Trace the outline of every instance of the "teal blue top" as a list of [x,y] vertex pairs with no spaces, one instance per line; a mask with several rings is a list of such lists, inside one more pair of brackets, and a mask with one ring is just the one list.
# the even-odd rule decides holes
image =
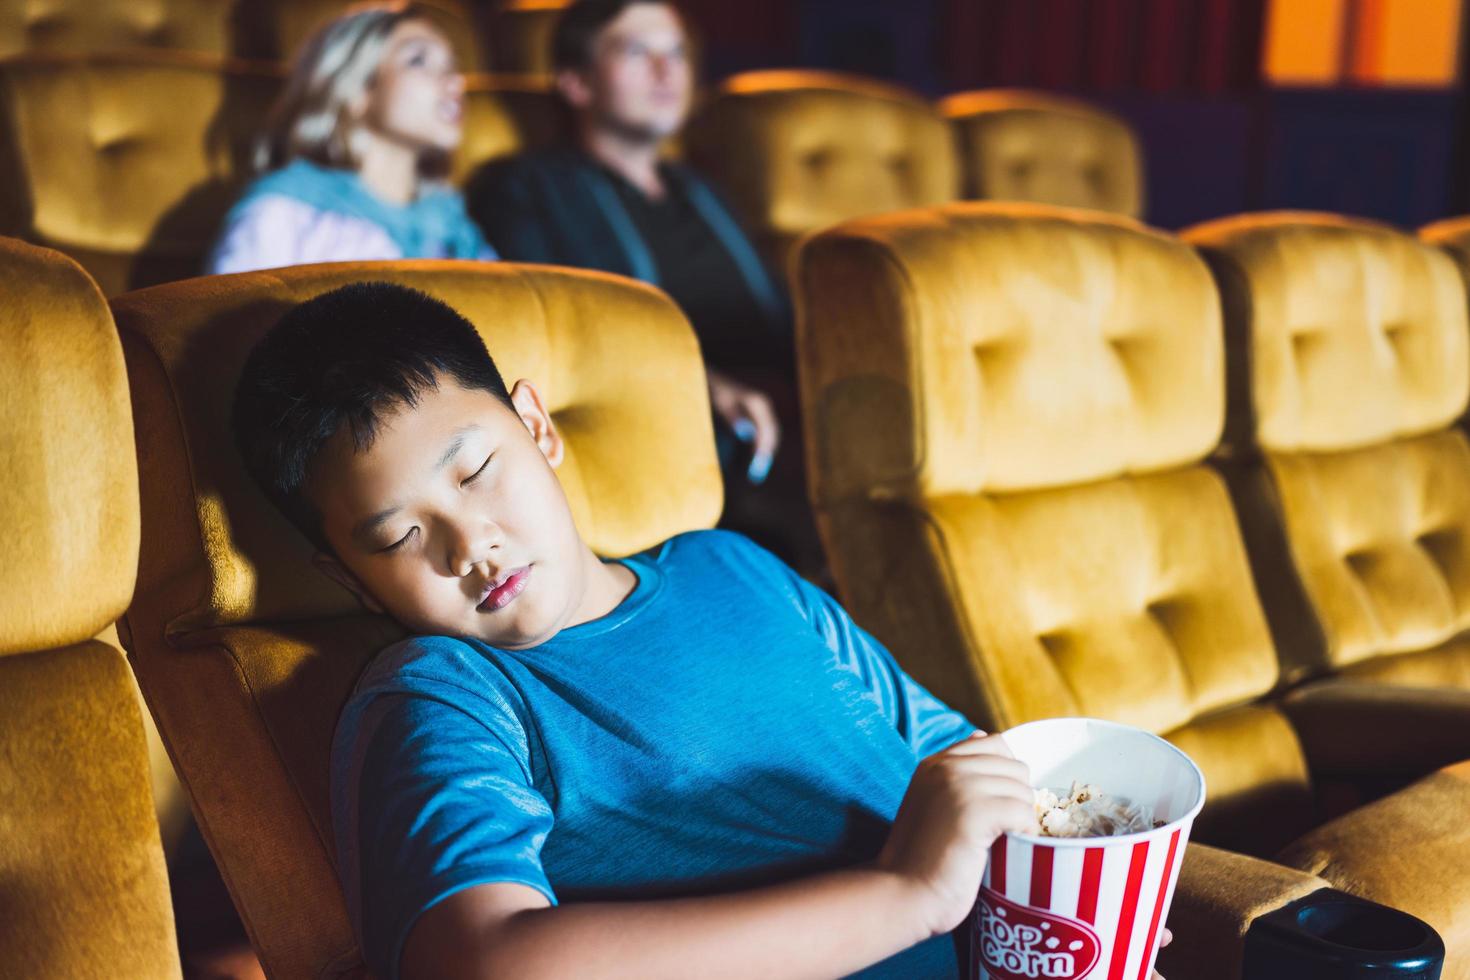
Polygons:
[[[303,232],[288,221],[275,227],[242,229],[254,205],[269,197],[283,198],[303,204],[315,212],[368,222],[379,227],[397,247],[403,258],[449,258],[490,260],[497,256],[465,209],[463,198],[456,189],[446,184],[429,183],[415,200],[405,205],[390,204],[372,193],[354,171],[324,166],[299,157],[282,167],[251,181],[225,218],[223,235],[215,247],[210,266],[214,270],[264,267],[281,263],[269,260],[290,253],[290,243],[280,242],[279,237]],[[315,261],[368,258],[354,250],[350,242],[341,242],[339,255],[314,255]]]
[[[837,603],[752,542],[730,532],[708,531],[679,535],[651,553],[624,560],[639,580],[633,592],[606,617],[564,630],[540,646],[512,652],[460,637],[419,637],[388,648],[369,666],[339,718],[332,754],[333,817],[343,890],[369,968],[389,980],[397,976],[403,943],[419,914],[461,889],[488,882],[514,882],[537,889],[551,902],[648,899],[736,890],[868,861],[878,854],[919,760],[968,736],[974,727],[911,679],[877,641],[854,624]],[[951,938],[938,936],[863,971],[863,978],[954,979],[960,970]]]

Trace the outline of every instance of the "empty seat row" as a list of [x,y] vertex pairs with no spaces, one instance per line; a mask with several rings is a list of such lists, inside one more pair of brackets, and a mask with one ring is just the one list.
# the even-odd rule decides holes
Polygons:
[[[1027,205],[960,204],[845,223],[811,238],[797,258],[799,345],[810,480],[826,550],[848,606],[931,690],[994,729],[1056,714],[1098,715],[1155,730],[1199,762],[1211,791],[1195,837],[1325,877],[1340,888],[1416,912],[1440,928],[1457,963],[1470,942],[1470,894],[1446,868],[1470,856],[1470,833],[1445,828],[1438,815],[1470,804],[1470,770],[1436,770],[1470,757],[1470,681],[1464,662],[1470,610],[1470,444],[1454,424],[1470,402],[1470,339],[1465,288],[1448,253],[1389,228],[1323,215],[1255,215],[1207,224],[1174,238],[1113,217]],[[1425,780],[1324,824],[1324,816],[1430,773]]]
[[[1129,131],[1114,118],[1071,102],[1022,93],[975,94],[946,102],[950,123],[931,105],[892,86],[819,72],[760,72],[734,77],[711,97],[688,131],[686,154],[724,186],[769,261],[783,268],[794,242],[804,234],[859,215],[951,201],[965,193],[1135,212],[1141,205],[1139,153]],[[249,147],[282,83],[282,69],[179,52],[122,52],[106,54],[41,54],[0,63],[0,233],[64,250],[83,264],[109,294],[198,274],[210,241],[248,173]],[[487,160],[564,138],[568,125],[558,98],[533,79],[472,75],[466,93],[464,136],[453,175],[459,181]]]

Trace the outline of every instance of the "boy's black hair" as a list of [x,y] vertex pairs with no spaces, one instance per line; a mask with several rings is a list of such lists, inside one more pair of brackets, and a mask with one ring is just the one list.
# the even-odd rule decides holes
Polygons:
[[593,58],[593,45],[599,33],[628,8],[641,3],[659,3],[680,12],[678,5],[670,0],[576,0],[562,12],[555,25],[552,37],[552,61],[554,70],[581,70],[590,66]]
[[363,282],[340,287],[298,305],[283,316],[249,354],[235,393],[231,420],[236,444],[252,477],[287,517],[325,553],[332,553],[321,531],[321,516],[303,493],[309,467],[326,442],[345,425],[359,450],[371,445],[384,415],[413,404],[443,376],[466,388],[488,391],[510,407],[510,397],[500,373],[474,326],[448,305],[417,290],[384,282]]

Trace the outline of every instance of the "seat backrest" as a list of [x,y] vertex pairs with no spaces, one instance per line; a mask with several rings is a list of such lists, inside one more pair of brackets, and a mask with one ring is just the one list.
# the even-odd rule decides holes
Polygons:
[[1139,142],[1131,127],[1117,116],[1075,99],[1022,90],[981,90],[954,94],[941,101],[940,110],[955,128],[966,199],[1016,200],[1095,209],[1139,217],[1144,210],[1143,159]]
[[[1298,744],[1282,717],[1248,704],[1272,688],[1278,676],[1274,651],[1226,489],[1216,474],[1197,464],[1217,443],[1225,408],[1219,302],[1205,264],[1183,243],[1121,217],[1035,205],[967,202],[845,223],[808,239],[795,261],[800,372],[814,506],[832,567],[847,605],[927,687],[993,731],[1043,716],[1088,715],[1140,725],[1186,744],[1211,781],[1212,818],[1285,785],[1304,804],[1306,776]],[[1214,820],[1204,839],[1238,844],[1226,821]],[[1230,748],[1241,743],[1264,749],[1243,766]]]
[[729,77],[693,118],[683,137],[686,158],[725,191],[771,264],[782,270],[798,237],[852,217],[948,202],[958,195],[958,172],[952,135],[935,108],[910,92],[872,80],[826,72],[789,70],[750,72]]
[[295,977],[326,976],[360,963],[335,874],[327,785],[330,742],[338,713],[366,661],[402,632],[389,621],[363,614],[350,597],[309,566],[310,547],[253,486],[233,448],[227,416],[239,369],[250,346],[291,305],[343,283],[378,278],[421,288],[458,308],[477,325],[507,379],[536,379],[566,440],[566,458],[558,472],[582,536],[602,555],[641,551],[676,533],[714,524],[722,495],[699,349],[688,323],[670,300],[652,288],[604,274],[509,264],[422,261],[308,266],[171,284],[119,297],[112,303],[126,353],[138,430],[144,507],[138,592],[126,619],[138,675],[199,815],[200,827],[222,870],[268,974]]
[[1293,668],[1301,673],[1334,669],[1432,648],[1470,628],[1470,444],[1451,427],[1470,401],[1470,336],[1464,287],[1449,255],[1402,232],[1373,223],[1330,215],[1284,212],[1226,218],[1190,229],[1185,235],[1209,260],[1222,289],[1231,373],[1227,449],[1248,463],[1256,458],[1263,489],[1242,500],[1242,517],[1253,548],[1292,576],[1263,591],[1277,632],[1292,635]]
[[8,530],[4,561],[0,563],[0,947],[5,975],[30,978],[175,977],[180,973],[163,853],[154,812],[143,720],[126,662],[118,649],[96,640],[125,609],[134,585],[139,537],[137,473],[123,359],[113,323],[99,290],[76,264],[57,253],[0,238],[0,290],[7,310],[0,324],[6,356],[0,359],[0,511]]
[[[358,0],[242,0],[233,7],[231,22],[231,47],[220,52],[246,58],[290,62],[307,39],[322,25],[343,13]],[[453,46],[460,70],[470,72],[482,70],[485,64],[471,0],[415,0],[415,5],[442,28]]]
[[208,247],[243,180],[248,141],[258,132],[281,80],[276,70],[170,52],[131,53],[90,56],[31,56],[0,63],[0,231],[66,252],[83,265],[109,296],[137,286],[199,274]]
[[567,108],[557,95],[541,84],[524,78],[499,75],[474,75],[467,80],[464,108],[464,136],[455,160],[454,179],[461,183],[483,164],[502,157],[555,144],[569,136],[570,120]]
[[511,73],[544,79],[552,75],[551,41],[556,22],[571,0],[506,0],[500,4],[490,20],[491,68],[498,73]]
[[239,0],[52,0],[46,3],[9,2],[0,5],[0,58],[36,52],[63,52],[82,53],[127,48],[177,49],[224,54],[231,50],[230,18]]

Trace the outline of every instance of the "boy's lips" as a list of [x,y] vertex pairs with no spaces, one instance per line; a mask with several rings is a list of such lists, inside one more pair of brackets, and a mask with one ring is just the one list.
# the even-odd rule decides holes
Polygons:
[[531,570],[530,566],[522,566],[506,573],[485,587],[481,600],[477,606],[478,610],[488,612],[500,609],[507,605],[523,592]]

